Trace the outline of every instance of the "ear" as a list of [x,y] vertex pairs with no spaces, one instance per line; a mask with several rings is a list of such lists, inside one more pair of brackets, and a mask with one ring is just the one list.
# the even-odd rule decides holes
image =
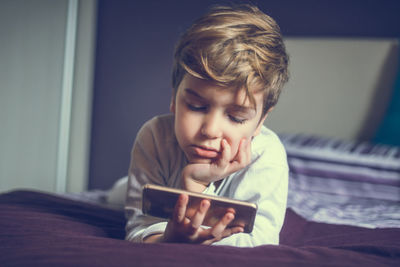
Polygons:
[[254,132],[253,136],[258,136],[256,135],[260,134],[262,127],[269,113],[269,112],[273,110],[273,108],[272,106],[262,118],[259,122],[257,127]]
[[170,105],[170,109],[171,113],[175,114],[176,106],[175,104],[176,100],[175,102],[175,98],[173,95],[171,98]]

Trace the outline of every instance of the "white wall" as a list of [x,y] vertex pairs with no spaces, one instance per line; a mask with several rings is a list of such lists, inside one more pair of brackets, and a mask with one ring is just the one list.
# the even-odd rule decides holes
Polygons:
[[374,40],[362,39],[310,39],[293,38],[286,40],[287,51],[290,55],[290,67],[291,77],[283,92],[276,108],[270,115],[266,122],[267,126],[278,132],[291,133],[302,133],[346,139],[356,139],[367,140],[373,136],[386,107],[389,98],[396,73],[399,47],[397,40],[379,39]]
[[[65,81],[65,58],[67,14],[69,1],[39,0],[1,0],[0,5],[0,146],[0,191],[22,188],[38,189],[53,192],[57,190],[57,177],[59,153],[60,115],[63,85]],[[75,67],[76,73],[72,91],[72,120],[66,134],[69,138],[68,155],[71,160],[66,159],[61,163],[67,165],[67,177],[72,173],[80,180],[66,178],[66,184],[57,191],[80,191],[86,187],[89,121],[90,114],[92,54],[95,1],[82,1],[79,6],[81,22],[78,26],[78,40],[75,52],[78,56]]]

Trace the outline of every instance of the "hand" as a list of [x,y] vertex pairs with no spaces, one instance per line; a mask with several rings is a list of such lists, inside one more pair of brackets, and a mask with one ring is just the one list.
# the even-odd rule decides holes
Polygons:
[[247,166],[251,160],[251,140],[242,139],[239,145],[238,151],[233,159],[231,161],[232,155],[231,147],[224,138],[221,142],[221,152],[220,156],[210,163],[190,163],[183,169],[182,174],[183,187],[188,191],[202,192],[207,187],[210,182],[214,182],[220,180],[237,171]]
[[182,242],[189,243],[210,244],[237,233],[243,232],[243,228],[239,226],[228,228],[227,227],[234,218],[233,212],[229,211],[213,226],[209,228],[202,228],[201,226],[210,206],[210,201],[205,199],[202,200],[198,209],[194,215],[190,218],[187,217],[187,213],[186,211],[189,198],[187,195],[180,195],[180,196],[175,206],[173,217],[169,221],[163,236],[163,242]]

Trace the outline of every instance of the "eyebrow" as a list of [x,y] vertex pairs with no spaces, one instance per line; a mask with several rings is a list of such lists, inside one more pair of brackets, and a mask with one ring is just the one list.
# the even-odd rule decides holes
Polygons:
[[240,106],[242,105],[233,104],[232,107],[236,110],[234,111],[245,112],[243,113],[250,112],[255,112],[256,114],[256,109],[252,107],[248,106],[250,107]]
[[184,88],[185,92],[191,95],[201,99],[204,100],[205,100],[204,98],[195,91],[189,88],[185,88],[185,90]]

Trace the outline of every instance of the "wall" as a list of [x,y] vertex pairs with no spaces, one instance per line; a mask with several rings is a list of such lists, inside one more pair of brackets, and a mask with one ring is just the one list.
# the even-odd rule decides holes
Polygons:
[[374,136],[387,108],[390,99],[398,65],[399,44],[397,39],[335,38],[289,38],[285,41],[290,58],[290,64],[289,68],[291,77],[282,94],[277,106],[267,119],[265,124],[272,129],[281,133],[302,133],[351,140],[371,140]]
[[[229,2],[208,0],[198,1],[187,1],[181,0],[169,1],[153,0],[141,1],[99,0],[96,59],[94,89],[89,188],[109,188],[115,180],[127,173],[131,148],[137,132],[142,124],[151,117],[168,111],[170,95],[170,73],[173,48],[176,39],[194,19],[204,13],[210,4]],[[395,0],[264,0],[254,2],[258,3],[259,7],[276,19],[285,37],[350,38],[400,38],[400,2]],[[298,125],[302,124],[309,129],[309,123],[313,123],[317,127],[324,117],[307,121],[302,116],[287,125],[282,125],[289,114],[300,114],[299,110],[308,108],[308,104],[301,105],[299,101],[292,106],[293,98],[282,96],[282,108],[290,107],[289,113],[283,113],[280,118],[278,107],[270,119],[271,127],[275,124],[278,129],[289,130]],[[292,42],[288,39],[288,48],[293,50],[293,65],[298,65],[296,57],[301,57],[301,48],[293,47]],[[301,88],[292,84],[287,92],[291,91],[303,101],[309,97],[305,94],[300,93]],[[370,96],[378,87],[366,87],[368,94],[363,96],[360,101],[364,104],[369,101]],[[377,49],[382,52],[377,59],[384,60],[387,46],[377,44]],[[349,137],[359,135],[353,130],[347,133],[344,128],[338,134]],[[324,53],[328,50],[344,48],[340,47],[321,48],[320,53]],[[314,100],[313,103],[323,107],[328,101],[324,98],[326,102]],[[336,108],[334,104],[330,104],[326,112],[330,112]],[[347,117],[336,110],[335,118]],[[360,114],[362,107],[353,118],[362,119]],[[352,55],[356,47],[345,53]],[[377,75],[376,69],[368,72]],[[357,99],[357,94],[352,95],[352,99]],[[359,52],[361,56],[367,49]],[[356,79],[365,79],[361,75]],[[329,135],[333,132],[327,128]],[[335,77],[332,71],[331,80]],[[322,60],[321,65],[327,65]],[[329,58],[336,57],[330,54]],[[303,88],[307,85],[302,83]]]
[[[91,79],[93,44],[95,1],[82,1],[77,10],[81,11],[78,16],[77,36],[67,34],[67,22],[76,23],[75,19],[69,20],[68,5],[71,1],[35,0],[2,0],[0,4],[0,120],[0,191],[22,188],[28,188],[54,192],[73,191],[81,191],[86,188],[87,180],[89,126],[91,106]],[[67,44],[68,36],[78,39]],[[68,47],[72,53],[65,53]],[[78,58],[75,62],[75,52]],[[64,94],[66,88],[69,93]],[[71,63],[69,67],[65,62]]]

